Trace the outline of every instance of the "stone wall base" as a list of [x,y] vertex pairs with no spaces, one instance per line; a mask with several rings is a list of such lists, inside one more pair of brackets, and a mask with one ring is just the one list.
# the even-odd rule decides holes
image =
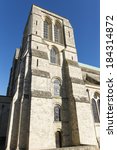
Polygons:
[[98,146],[77,146],[73,147],[67,147],[61,148],[51,149],[47,149],[50,150],[98,150],[100,149],[96,147]]
[[[60,148],[48,149],[42,149],[45,150],[98,150],[100,149],[96,147],[98,146],[77,146],[73,147],[64,147]],[[15,150],[27,150],[22,148],[20,148],[22,149],[18,148]],[[40,149],[28,149],[31,150],[42,150]],[[7,149],[5,150],[9,150],[11,149]],[[2,150],[1,148],[0,150]]]

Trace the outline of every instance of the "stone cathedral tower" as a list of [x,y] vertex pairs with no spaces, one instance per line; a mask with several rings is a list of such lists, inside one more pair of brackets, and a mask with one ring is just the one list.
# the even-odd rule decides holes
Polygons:
[[7,136],[6,150],[30,150],[51,149],[59,147],[65,148],[72,147],[79,150],[98,150],[98,143],[96,138],[96,134],[94,122],[91,107],[84,80],[83,79],[83,73],[77,59],[77,51],[75,46],[73,29],[69,21],[65,18],[59,16],[55,14],[43,9],[37,6],[33,5],[25,28],[21,48],[16,50],[11,71],[10,79],[8,89],[8,95],[13,97],[11,110],[10,114],[10,118]]

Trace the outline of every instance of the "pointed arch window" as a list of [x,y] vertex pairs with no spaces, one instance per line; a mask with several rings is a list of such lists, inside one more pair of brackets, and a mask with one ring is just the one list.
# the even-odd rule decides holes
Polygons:
[[53,47],[50,52],[50,62],[54,64],[59,64],[59,53],[57,49]]
[[62,31],[61,24],[58,22],[56,22],[54,26],[54,36],[55,42],[60,43],[62,43]]
[[99,114],[96,101],[94,100],[96,99],[92,99],[92,105],[93,115],[95,123],[99,123],[100,122],[99,119]]
[[58,105],[57,104],[54,108],[54,121],[61,121],[61,107]]
[[54,82],[54,96],[60,96],[60,81],[57,79],[55,79]]
[[52,40],[52,23],[50,19],[48,18],[46,18],[44,22],[44,37],[45,39]]
[[58,148],[62,147],[62,136],[60,131],[58,131],[55,133],[56,143],[56,148]]

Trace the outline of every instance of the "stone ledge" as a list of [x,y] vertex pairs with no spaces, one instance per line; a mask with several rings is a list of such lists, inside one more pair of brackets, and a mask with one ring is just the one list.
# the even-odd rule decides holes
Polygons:
[[86,77],[85,82],[90,84],[99,85],[100,85],[100,79],[98,75],[98,77],[94,76],[93,76],[86,74]]
[[34,69],[32,71],[32,75],[43,77],[48,78],[50,78],[50,73],[48,72]]
[[90,103],[86,97],[80,97],[80,99],[76,98],[75,99],[76,102],[85,103]]
[[65,147],[61,148],[49,149],[44,149],[47,150],[98,150],[100,149],[96,147],[98,146],[77,146],[73,147]]
[[72,61],[74,60],[67,59],[66,62],[67,60],[67,64],[75,67],[79,67],[78,62],[76,61]]
[[84,81],[78,78],[71,77],[71,82],[74,83],[84,85]]
[[35,90],[31,92],[32,96],[32,97],[43,98],[51,99],[51,93],[47,91],[41,91]]
[[89,68],[81,66],[80,66],[82,71],[88,73],[86,72],[98,75],[100,75],[100,71]]
[[46,52],[41,51],[33,49],[32,50],[32,56],[34,56],[44,59],[48,60],[48,56]]

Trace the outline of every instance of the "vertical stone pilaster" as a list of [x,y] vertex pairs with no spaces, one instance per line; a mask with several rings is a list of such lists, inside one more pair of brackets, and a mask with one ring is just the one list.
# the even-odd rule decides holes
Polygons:
[[55,21],[53,21],[52,26],[52,41],[55,41],[54,30]]
[[[18,136],[17,149],[22,149],[20,148],[26,149],[28,146],[28,131],[29,121],[29,117],[30,101],[30,74],[31,76],[30,72],[31,74],[30,69],[30,58],[29,53],[25,56],[26,58],[25,68],[24,79],[23,92],[20,107],[20,114],[19,125]],[[27,47],[30,48],[30,47],[31,46]]]

